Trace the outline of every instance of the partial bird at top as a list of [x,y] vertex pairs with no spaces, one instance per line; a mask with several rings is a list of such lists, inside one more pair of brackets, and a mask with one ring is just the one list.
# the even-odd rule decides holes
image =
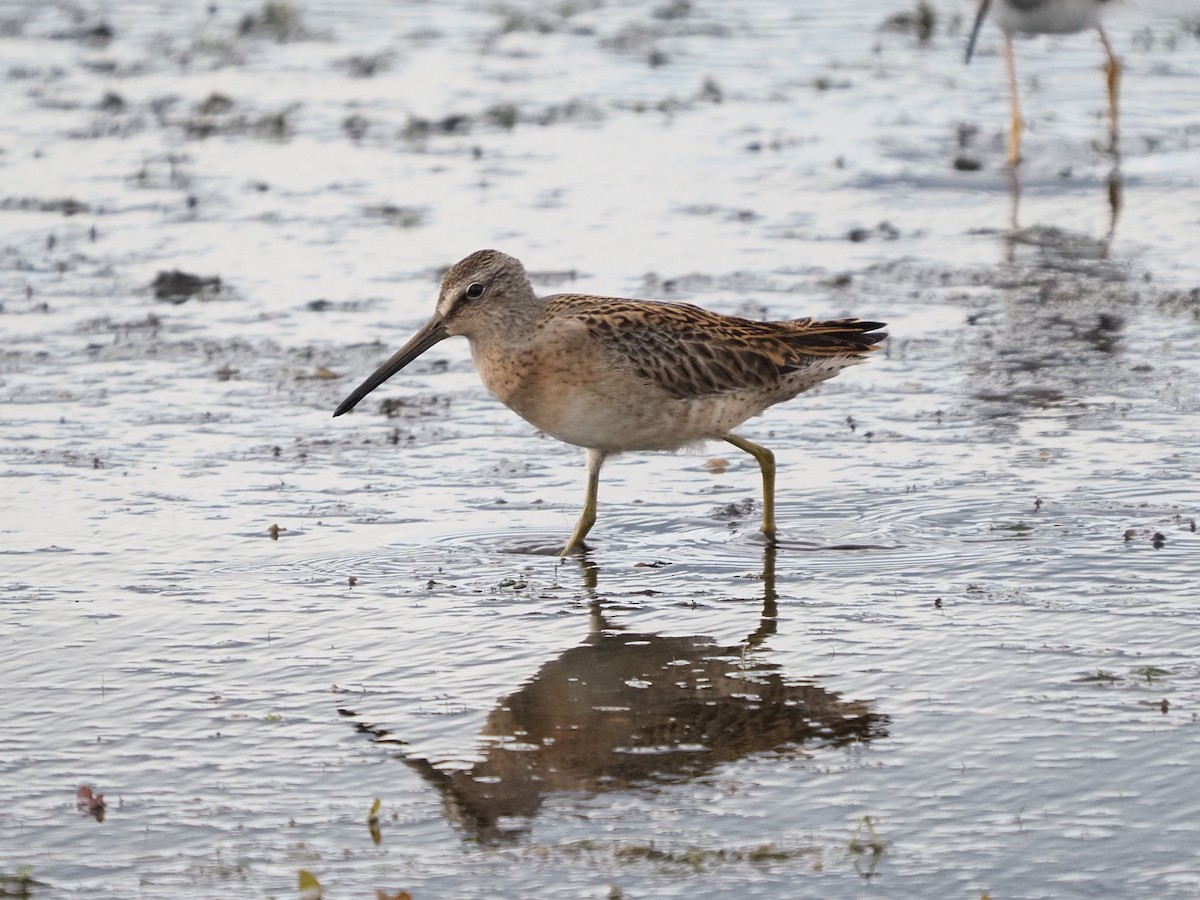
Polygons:
[[1093,28],[1097,29],[1107,57],[1106,69],[1109,106],[1110,146],[1115,152],[1118,132],[1118,92],[1122,67],[1102,26],[1100,19],[1105,8],[1111,5],[1110,0],[993,0],[981,0],[966,51],[966,62],[970,63],[983,21],[991,10],[993,20],[1003,33],[1011,103],[1011,123],[1007,162],[1015,168],[1020,160],[1020,142],[1024,124],[1021,113],[1012,40],[1013,34],[1069,34]]

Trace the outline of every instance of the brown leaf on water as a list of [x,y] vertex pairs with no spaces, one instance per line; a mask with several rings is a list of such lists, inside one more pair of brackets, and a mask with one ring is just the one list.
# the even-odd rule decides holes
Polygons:
[[103,795],[95,793],[89,786],[85,785],[78,788],[76,795],[76,805],[78,811],[92,816],[97,822],[102,823],[105,817],[106,807]]
[[394,894],[385,891],[381,889],[376,889],[376,896],[377,900],[413,900],[410,894],[404,891],[400,891]]
[[712,474],[722,474],[726,472],[729,464],[727,460],[722,458],[710,458],[704,464],[704,468]]

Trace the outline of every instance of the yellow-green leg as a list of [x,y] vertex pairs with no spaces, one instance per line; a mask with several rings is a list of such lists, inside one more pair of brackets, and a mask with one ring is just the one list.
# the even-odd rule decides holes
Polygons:
[[761,531],[773,542],[775,538],[776,532],[774,509],[775,461],[774,454],[768,449],[736,435],[729,434],[723,439],[734,446],[753,456],[759,464],[762,473],[763,489],[763,520]]
[[1011,38],[1005,37],[1005,56],[1010,92],[1011,114],[1011,121],[1008,152],[1008,160],[1010,167],[1015,169],[1020,160],[1020,143],[1024,124],[1021,112],[1013,46]]
[[585,537],[595,523],[597,514],[597,496],[600,471],[607,454],[599,450],[587,449],[588,474],[584,506],[571,536],[559,556],[562,557],[576,551],[585,549],[583,542]]
[[1111,148],[1115,153],[1118,137],[1118,97],[1122,66],[1105,32],[1102,27],[1098,29],[1107,57],[1106,70],[1109,105],[1109,119]]

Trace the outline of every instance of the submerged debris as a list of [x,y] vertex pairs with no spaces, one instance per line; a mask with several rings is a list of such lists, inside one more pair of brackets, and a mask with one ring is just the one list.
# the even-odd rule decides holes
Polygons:
[[213,92],[203,101],[197,105],[196,112],[201,115],[206,116],[222,115],[231,111],[235,105],[233,100],[226,95],[217,92]]
[[221,279],[216,276],[206,278],[177,270],[159,271],[152,285],[156,299],[173,303],[180,304],[199,294],[209,295],[221,292]]
[[369,120],[359,114],[352,114],[344,119],[342,123],[342,129],[353,141],[360,141],[365,137],[370,125]]
[[[115,38],[115,31],[109,23],[102,20],[97,22],[85,24],[81,22],[75,27],[61,31],[54,32],[49,36],[54,40],[70,40],[101,47],[105,46]],[[77,11],[74,16],[81,21],[82,11]]]
[[752,514],[755,506],[755,501],[749,498],[739,502],[725,504],[718,507],[710,513],[711,517],[718,520],[739,520]]
[[402,228],[417,228],[426,222],[427,212],[424,208],[398,205],[387,203],[382,203],[365,207],[364,212],[368,217],[382,219],[387,223]]
[[102,112],[117,113],[123,112],[128,108],[128,104],[120,94],[110,90],[104,93],[101,99],[97,104],[96,109]]
[[61,212],[65,217],[92,211],[90,206],[73,198],[55,198],[51,199],[31,198],[19,198],[9,197],[0,201],[0,210],[13,210],[43,212]]
[[356,54],[338,64],[339,67],[344,68],[351,77],[360,78],[370,78],[391,68],[394,58],[394,54],[388,50],[368,55]]
[[282,0],[268,0],[258,13],[247,13],[240,22],[237,33],[242,37],[263,37],[272,39],[280,43],[310,39],[314,35],[305,27],[300,9]]
[[881,27],[882,31],[898,32],[903,33],[912,32],[920,44],[924,45],[929,43],[936,29],[936,11],[924,0],[920,0],[913,11],[896,13],[885,20]]
[[878,238],[889,241],[898,239],[900,235],[899,229],[888,221],[884,220],[872,229],[861,227],[856,227],[847,232],[847,239],[856,243],[865,241],[874,238]]

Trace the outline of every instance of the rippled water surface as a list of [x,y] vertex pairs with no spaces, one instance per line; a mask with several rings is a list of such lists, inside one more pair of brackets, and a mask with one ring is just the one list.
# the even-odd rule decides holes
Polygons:
[[[0,896],[92,898],[294,896],[304,869],[333,897],[814,897],[1195,897],[1199,891],[1200,536],[1200,254],[1200,15],[1191,3],[1146,0],[1114,9],[1108,29],[1126,64],[1119,159],[1107,147],[1102,55],[1094,34],[1017,43],[1027,130],[1019,185],[1004,166],[1008,101],[999,33],[987,28],[970,68],[961,63],[972,4],[935,2],[932,36],[921,41],[908,2],[255,3],[45,3],[0,1],[0,795]],[[430,314],[443,267],[485,245],[522,257],[538,288],[678,299],[753,317],[857,315],[887,321],[892,337],[874,359],[740,429],[778,455],[778,547],[757,539],[759,477],[753,461],[725,444],[682,455],[630,454],[607,464],[588,555],[558,562],[584,492],[583,453],[540,435],[484,392],[461,340],[440,345],[341,419],[331,409]],[[159,274],[177,270],[208,280],[197,293],[175,294]]]

